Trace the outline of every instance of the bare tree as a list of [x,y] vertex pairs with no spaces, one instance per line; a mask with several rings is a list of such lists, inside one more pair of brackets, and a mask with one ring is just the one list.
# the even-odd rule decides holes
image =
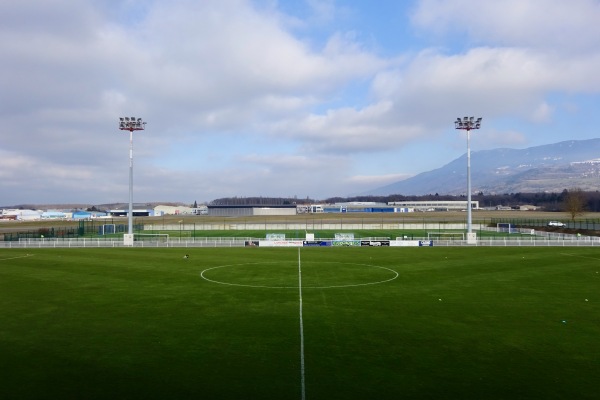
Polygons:
[[565,194],[563,206],[565,211],[570,214],[572,222],[577,217],[583,215],[585,212],[586,198],[586,194],[582,189],[578,188],[573,188]]

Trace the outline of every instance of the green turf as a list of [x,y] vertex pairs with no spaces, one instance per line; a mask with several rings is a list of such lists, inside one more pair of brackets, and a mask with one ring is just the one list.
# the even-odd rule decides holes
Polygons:
[[317,248],[239,249],[0,249],[0,398],[30,399],[183,398],[222,399],[301,399],[300,349],[300,290],[297,283],[302,276],[302,307],[305,354],[306,399],[532,399],[597,398],[597,379],[600,374],[600,250],[593,248]]

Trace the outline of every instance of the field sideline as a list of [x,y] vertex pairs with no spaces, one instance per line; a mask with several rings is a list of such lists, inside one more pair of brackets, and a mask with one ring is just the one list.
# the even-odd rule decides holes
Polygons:
[[202,248],[34,249],[0,249],[0,352],[2,356],[0,398],[39,399],[74,398],[97,399],[114,398],[301,399],[304,384],[306,399],[392,399],[405,398],[484,399],[595,399],[600,371],[600,250],[593,248],[432,248],[245,248],[223,249]]

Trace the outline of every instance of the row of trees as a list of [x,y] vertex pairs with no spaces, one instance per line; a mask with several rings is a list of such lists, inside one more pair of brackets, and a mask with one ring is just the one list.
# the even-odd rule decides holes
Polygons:
[[[570,191],[565,189],[562,193],[517,193],[495,194],[485,194],[481,192],[472,196],[472,200],[479,201],[480,207],[489,207],[491,208],[500,206],[517,208],[522,205],[531,205],[551,211],[562,211],[565,200]],[[385,203],[395,201],[440,201],[465,200],[467,196],[439,195],[438,193],[419,196],[413,195],[409,196],[398,194],[383,196],[370,196],[334,197],[323,200],[328,203],[359,201],[372,201]],[[589,202],[592,207],[599,207],[600,212],[600,192],[583,192],[578,189],[572,189],[571,192],[577,192]]]

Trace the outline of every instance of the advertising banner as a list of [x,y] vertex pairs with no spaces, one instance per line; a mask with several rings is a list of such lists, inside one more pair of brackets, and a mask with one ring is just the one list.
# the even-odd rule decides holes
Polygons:
[[313,241],[307,240],[303,242],[303,246],[306,247],[319,247],[332,246],[332,242],[330,241],[319,241],[311,240]]
[[361,241],[359,240],[336,240],[332,241],[332,246],[339,247],[362,246],[361,245]]
[[369,240],[365,240],[361,241],[361,246],[370,246],[375,247],[386,246],[390,246],[390,241],[388,240],[379,240],[375,241]]
[[261,247],[302,247],[303,245],[303,241],[301,240],[268,240],[262,241],[262,239],[259,243],[260,248]]
[[390,242],[390,246],[397,247],[416,247],[420,246],[420,241],[416,240],[395,240],[397,241],[392,241]]

